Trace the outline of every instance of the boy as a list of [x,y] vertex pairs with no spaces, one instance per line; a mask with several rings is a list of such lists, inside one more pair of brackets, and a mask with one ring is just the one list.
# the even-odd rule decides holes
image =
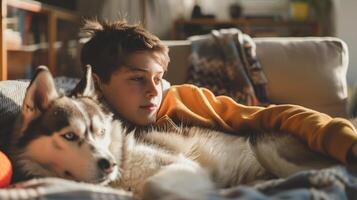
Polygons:
[[137,25],[130,25],[124,21],[102,23],[94,21],[87,21],[82,30],[90,35],[90,40],[84,44],[81,54],[81,61],[84,66],[88,64],[92,66],[93,74],[98,93],[104,99],[117,115],[133,124],[142,126],[151,125],[168,125],[174,127],[178,124],[200,126],[219,129],[227,132],[240,133],[255,131],[281,131],[293,134],[306,141],[312,149],[329,155],[345,163],[354,161],[357,156],[357,133],[351,123],[344,119],[336,118],[296,105],[280,105],[270,106],[266,108],[253,106],[246,106],[238,104],[228,97],[224,96],[214,96],[209,90],[186,84],[186,85],[173,86],[165,90],[162,78],[169,62],[168,49],[157,37]]

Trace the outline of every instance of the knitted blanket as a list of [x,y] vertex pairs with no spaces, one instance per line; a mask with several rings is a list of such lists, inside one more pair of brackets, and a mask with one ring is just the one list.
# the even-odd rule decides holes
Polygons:
[[210,89],[216,95],[224,95],[232,97],[237,102],[247,105],[264,105],[268,103],[267,92],[266,88],[267,80],[259,61],[256,56],[256,48],[255,44],[251,38],[237,29],[233,28],[231,29],[213,30],[211,34],[199,36],[190,37],[192,52],[190,58],[190,64],[187,82]]

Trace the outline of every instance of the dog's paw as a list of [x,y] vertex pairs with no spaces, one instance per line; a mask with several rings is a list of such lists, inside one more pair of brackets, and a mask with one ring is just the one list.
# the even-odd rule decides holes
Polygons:
[[192,169],[180,166],[181,167],[172,167],[172,166],[161,171],[155,175],[151,177],[144,183],[143,188],[143,199],[147,200],[152,199],[164,200],[168,199],[183,200],[194,200],[206,199],[207,194],[214,188],[213,184],[209,178],[206,172],[202,170]]
[[143,195],[141,199],[146,200],[154,200],[152,199],[160,200],[191,200],[187,198],[186,199],[184,194],[183,196],[176,191],[172,188],[165,187],[165,185],[160,183],[159,184],[153,181],[149,181],[145,183],[143,189]]

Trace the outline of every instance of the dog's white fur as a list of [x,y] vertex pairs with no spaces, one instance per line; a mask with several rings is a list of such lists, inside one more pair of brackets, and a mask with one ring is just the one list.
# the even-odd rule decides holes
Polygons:
[[[247,133],[245,137],[195,127],[191,128],[182,128],[178,131],[169,132],[152,130],[142,134],[127,133],[121,122],[113,119],[111,114],[104,112],[102,107],[97,105],[91,71],[89,67],[85,79],[77,86],[78,91],[75,98],[60,96],[56,91],[51,75],[45,68],[41,68],[28,88],[24,102],[21,115],[17,123],[12,142],[12,154],[18,169],[26,174],[34,176],[57,176],[80,181],[108,183],[112,186],[131,190],[137,199],[168,199],[172,198],[189,199],[203,199],[212,189],[232,186],[240,184],[252,184],[258,181],[276,177],[285,177],[299,171],[310,169],[318,169],[335,164],[333,160],[311,151],[299,140],[287,134],[277,133],[263,133],[259,134]],[[67,122],[51,133],[40,133],[52,128],[50,124],[58,124],[58,118],[64,116],[63,120]],[[38,130],[35,125],[44,128]]]

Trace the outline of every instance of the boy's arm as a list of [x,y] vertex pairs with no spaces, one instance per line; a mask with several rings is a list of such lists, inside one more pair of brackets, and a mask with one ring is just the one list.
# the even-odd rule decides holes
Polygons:
[[[347,162],[347,157],[349,150],[353,155],[357,155],[357,134],[355,129],[349,121],[341,118],[334,118],[322,113],[296,105],[274,105],[266,108],[254,106],[246,106],[238,104],[228,97],[224,96],[215,97],[209,90],[196,87],[192,85],[173,86],[167,94],[158,113],[158,117],[165,115],[175,118],[193,125],[200,125],[208,127],[221,127],[228,131],[233,131],[237,132],[255,129],[256,130],[271,131],[275,130],[292,133],[307,142],[310,147],[315,150],[329,155],[345,163]],[[356,142],[356,152],[352,152],[352,144]]]

